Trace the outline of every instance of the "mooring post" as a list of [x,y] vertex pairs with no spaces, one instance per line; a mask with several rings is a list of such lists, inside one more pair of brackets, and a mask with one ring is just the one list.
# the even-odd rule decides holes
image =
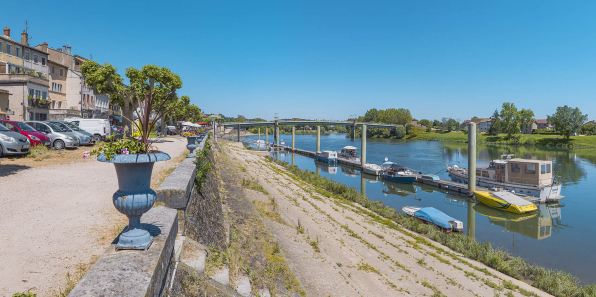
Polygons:
[[351,140],[354,141],[355,141],[356,125],[356,121],[354,121],[352,126],[351,127]]
[[275,120],[274,125],[274,139],[275,143],[279,146],[279,133],[278,120]]
[[295,147],[295,126],[292,126],[292,151],[294,151]]
[[365,124],[362,125],[361,142],[361,164],[363,167],[366,163],[366,137],[367,129]]
[[237,141],[240,142],[240,124],[238,124],[238,131],[237,136],[238,134],[237,139],[238,137]]
[[320,126],[317,126],[317,139],[316,152],[320,152]]
[[260,131],[260,126],[258,129],[258,140],[260,140],[260,134],[261,136]]
[[474,191],[476,190],[476,123],[470,122],[468,125],[468,195],[470,196],[474,195]]
[[268,143],[268,127],[266,127],[265,130],[266,144]]

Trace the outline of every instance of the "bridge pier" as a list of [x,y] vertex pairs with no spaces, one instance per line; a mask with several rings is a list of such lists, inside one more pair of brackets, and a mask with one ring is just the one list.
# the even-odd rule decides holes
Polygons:
[[240,124],[238,124],[237,131],[238,129],[237,137],[237,141],[240,142]]
[[292,150],[296,149],[295,148],[295,126],[292,126]]
[[356,121],[354,121],[353,125],[351,127],[351,140],[354,141],[355,141],[356,125]]
[[364,124],[362,125],[361,146],[361,164],[363,167],[366,163],[366,130],[367,132],[366,124]]
[[316,152],[320,152],[320,126],[317,126],[317,139]]

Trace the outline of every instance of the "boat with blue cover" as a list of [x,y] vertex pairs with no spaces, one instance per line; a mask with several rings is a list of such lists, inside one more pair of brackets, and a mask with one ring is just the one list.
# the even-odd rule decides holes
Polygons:
[[333,151],[320,151],[316,152],[314,157],[315,161],[318,161],[327,163],[331,165],[335,165],[338,164],[338,156],[337,152]]
[[431,224],[448,233],[452,231],[461,232],[463,231],[463,223],[447,215],[441,211],[432,207],[423,207],[425,208],[407,206],[402,208],[402,212],[408,216],[416,218],[425,223]]
[[390,181],[409,184],[413,184],[416,179],[415,174],[411,170],[407,168],[389,161],[386,160],[382,165],[383,169],[381,176],[385,179]]

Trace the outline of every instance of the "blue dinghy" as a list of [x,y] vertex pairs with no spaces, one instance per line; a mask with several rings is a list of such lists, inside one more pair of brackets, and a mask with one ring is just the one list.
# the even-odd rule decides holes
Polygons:
[[447,215],[439,210],[432,207],[418,208],[420,207],[403,207],[402,212],[409,216],[414,217],[426,223],[435,225],[440,229],[446,232],[456,231],[461,232],[463,229],[463,223]]

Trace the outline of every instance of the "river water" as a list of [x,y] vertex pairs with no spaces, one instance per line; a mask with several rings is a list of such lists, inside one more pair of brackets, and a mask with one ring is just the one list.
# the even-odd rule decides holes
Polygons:
[[[594,186],[596,182],[596,149],[570,149],[479,145],[477,149],[477,164],[485,164],[505,153],[514,153],[518,157],[530,159],[553,160],[557,175],[561,177],[563,199],[557,204],[537,205],[539,210],[535,216],[518,217],[471,202],[467,197],[447,192],[437,188],[419,184],[409,185],[388,182],[367,174],[361,174],[360,170],[344,166],[332,167],[317,163],[312,158],[286,152],[272,153],[271,156],[293,164],[303,169],[318,172],[323,176],[365,192],[368,198],[399,210],[404,206],[434,207],[463,222],[465,231],[472,221],[473,235],[480,242],[489,242],[495,247],[499,247],[539,265],[563,270],[577,276],[587,284],[596,282],[593,255],[596,245],[594,221],[596,217],[593,212],[596,205]],[[430,141],[415,141],[380,139],[367,139],[367,163],[382,164],[386,157],[391,161],[427,174],[436,174],[445,179],[449,179],[444,163],[455,164],[461,167],[467,167],[467,144]],[[344,134],[321,135],[321,149],[340,151],[345,145],[361,146],[360,138],[353,141]],[[296,135],[295,148],[316,151],[316,135]],[[281,135],[281,140],[291,146],[291,135]],[[251,136],[243,140],[251,143],[257,136]],[[270,135],[269,141],[274,141]]]

